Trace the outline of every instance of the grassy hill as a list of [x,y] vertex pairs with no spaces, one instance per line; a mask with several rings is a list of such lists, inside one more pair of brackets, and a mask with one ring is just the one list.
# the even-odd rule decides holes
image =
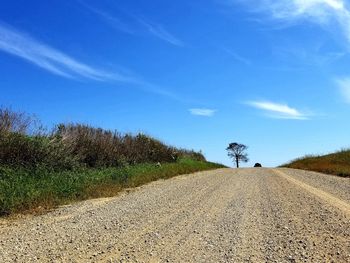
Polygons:
[[0,108],[0,216],[20,212],[43,210],[76,201],[90,198],[112,196],[124,188],[135,187],[155,180],[168,178],[178,175],[224,167],[219,164],[207,162],[205,158],[201,152],[179,148],[168,145],[157,139],[141,133],[135,134],[128,134],[98,128],[83,124],[59,124],[49,131],[42,129],[35,118],[25,113],[16,112],[5,108]]
[[283,167],[307,170],[336,175],[344,177],[350,177],[350,149],[346,149],[331,154],[316,156],[306,156],[295,160],[289,163],[282,166]]

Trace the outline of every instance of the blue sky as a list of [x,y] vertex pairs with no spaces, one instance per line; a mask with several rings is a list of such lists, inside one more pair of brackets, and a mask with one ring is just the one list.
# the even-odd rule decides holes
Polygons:
[[173,145],[203,151],[209,160],[230,164],[225,149],[228,143],[237,141],[249,145],[250,165],[259,162],[266,166],[275,166],[302,155],[324,153],[350,146],[349,137],[350,124],[348,120],[350,105],[350,2],[342,0],[223,0],[187,1],[141,0],[135,1],[89,0],[15,1],[3,0],[0,12],[0,104],[14,109],[36,114],[48,128],[59,122],[80,122],[125,132],[145,132]]

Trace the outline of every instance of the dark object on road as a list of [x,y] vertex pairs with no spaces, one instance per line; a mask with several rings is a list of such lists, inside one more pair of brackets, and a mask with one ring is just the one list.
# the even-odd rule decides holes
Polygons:
[[263,166],[259,163],[255,163],[254,167],[261,167]]

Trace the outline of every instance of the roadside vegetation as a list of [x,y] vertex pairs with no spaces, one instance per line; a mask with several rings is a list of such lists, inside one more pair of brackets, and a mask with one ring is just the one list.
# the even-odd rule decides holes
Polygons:
[[6,108],[0,108],[0,215],[8,215],[13,213],[48,209],[62,204],[66,204],[76,200],[82,200],[90,198],[110,196],[114,195],[123,188],[135,187],[155,180],[168,178],[178,175],[222,167],[221,165],[207,162],[202,153],[169,146],[156,139],[144,134],[124,134],[114,131],[110,131],[81,124],[60,124],[50,131],[43,129],[39,122],[35,117],[24,113],[16,112]]
[[313,156],[307,156],[295,160],[290,163],[283,165],[282,167],[307,170],[313,171],[345,177],[350,177],[350,149],[345,149],[334,153],[325,155]]

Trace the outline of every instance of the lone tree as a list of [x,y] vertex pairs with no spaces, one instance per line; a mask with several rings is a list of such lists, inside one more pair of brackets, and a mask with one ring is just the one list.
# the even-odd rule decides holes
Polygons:
[[230,143],[228,147],[226,149],[228,152],[228,156],[231,157],[236,164],[237,168],[239,168],[239,163],[242,162],[248,162],[248,155],[246,152],[246,151],[248,148],[246,145],[237,143]]

